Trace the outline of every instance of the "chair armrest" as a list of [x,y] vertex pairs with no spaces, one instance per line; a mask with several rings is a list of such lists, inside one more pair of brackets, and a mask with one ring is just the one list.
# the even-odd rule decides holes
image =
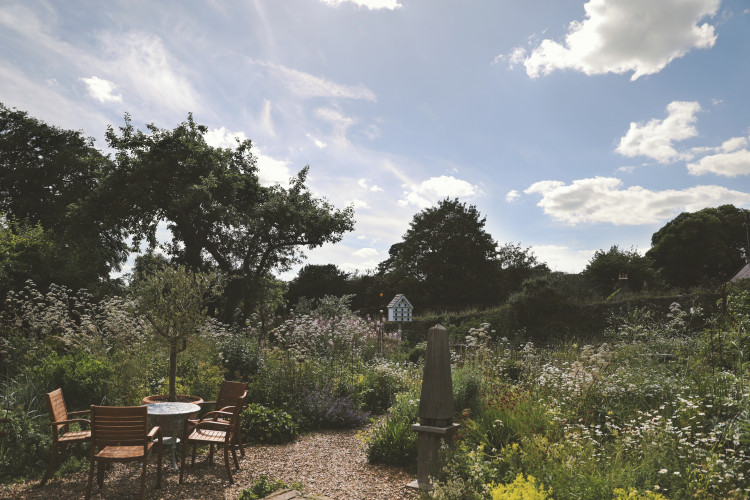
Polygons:
[[74,423],[81,423],[90,425],[91,424],[90,420],[86,419],[68,419],[68,420],[49,422],[49,425],[58,425]]
[[90,414],[90,409],[86,409],[88,410],[82,410],[70,412],[68,412],[68,415],[86,414]]
[[231,418],[232,412],[222,411],[227,408],[232,409],[236,408],[233,406],[227,406],[221,410],[213,411],[208,412],[203,416],[201,420],[205,420],[209,418],[215,419],[220,417],[224,417]]
[[228,422],[210,420],[208,421],[200,421],[194,426],[192,430],[196,431],[200,429],[207,428],[209,429],[218,427],[223,428],[227,428],[227,429],[231,428],[230,423]]
[[196,404],[202,407],[201,408],[205,405],[215,405],[216,403],[216,401],[204,401]]
[[156,426],[152,427],[147,436],[149,439],[153,439],[154,437],[158,436],[158,441],[162,442],[163,436],[163,432],[160,426]]

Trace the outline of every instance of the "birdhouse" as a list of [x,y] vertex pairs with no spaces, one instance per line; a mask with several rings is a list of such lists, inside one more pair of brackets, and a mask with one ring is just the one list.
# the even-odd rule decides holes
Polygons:
[[412,315],[413,307],[403,294],[397,294],[388,305],[388,322],[408,322],[412,321]]

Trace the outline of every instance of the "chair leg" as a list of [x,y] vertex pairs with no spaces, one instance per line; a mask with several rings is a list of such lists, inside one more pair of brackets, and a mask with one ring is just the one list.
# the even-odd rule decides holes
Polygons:
[[224,448],[224,456],[225,466],[229,480],[230,484],[234,483],[230,465],[229,460],[229,449],[230,443],[225,443]]
[[157,461],[158,459],[157,466],[157,480],[156,489],[161,488],[162,463],[163,462],[162,453],[162,446],[161,446],[157,443],[158,448]]
[[95,462],[93,458],[93,453],[90,461],[90,465],[89,472],[85,494],[85,499],[87,500],[90,498],[93,481]]
[[[182,484],[185,467],[185,459],[187,454],[187,450],[189,446],[189,443],[185,442],[183,442],[180,467],[179,483]],[[193,465],[194,463],[194,453],[193,455]]]
[[53,444],[47,469],[46,469],[40,484],[42,486],[48,481],[52,474],[56,466],[58,451],[57,446],[57,442],[53,442]]
[[103,488],[103,483],[105,468],[106,468],[108,464],[103,464],[100,460],[97,465],[97,482],[100,490],[101,489]]
[[235,465],[236,469],[239,470],[240,468],[236,450],[235,446],[233,444],[227,443],[226,447],[227,446],[231,446],[231,450]]
[[140,491],[139,500],[143,500],[145,493],[146,472],[147,466],[147,460],[148,456],[146,454],[143,458],[143,462],[141,479],[140,484]]

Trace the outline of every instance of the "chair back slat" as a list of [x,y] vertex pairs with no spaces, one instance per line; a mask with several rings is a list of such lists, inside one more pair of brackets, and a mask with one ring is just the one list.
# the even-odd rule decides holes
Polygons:
[[104,446],[108,444],[131,445],[137,445],[146,443],[148,430],[147,421],[147,410],[146,406],[124,407],[108,407],[91,405],[91,417],[92,439],[96,445]]
[[[68,414],[61,387],[46,395],[50,421],[54,422],[59,421],[63,421],[68,419]],[[66,425],[65,424],[54,426],[59,430]]]
[[241,382],[233,382],[224,380],[221,384],[219,392],[216,401],[216,407],[220,408],[224,406],[228,406],[232,404],[231,400],[242,398],[246,392],[247,388],[247,383]]

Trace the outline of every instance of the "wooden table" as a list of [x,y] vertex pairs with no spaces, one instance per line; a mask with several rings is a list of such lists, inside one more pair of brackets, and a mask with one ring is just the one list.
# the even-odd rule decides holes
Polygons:
[[178,472],[178,468],[176,462],[176,448],[177,444],[180,440],[177,436],[182,429],[185,419],[197,415],[201,408],[197,404],[176,402],[162,402],[147,405],[147,410],[150,422],[156,425],[165,425],[163,426],[170,429],[171,437],[164,437],[164,444],[171,445],[172,457],[172,468],[173,472]]

